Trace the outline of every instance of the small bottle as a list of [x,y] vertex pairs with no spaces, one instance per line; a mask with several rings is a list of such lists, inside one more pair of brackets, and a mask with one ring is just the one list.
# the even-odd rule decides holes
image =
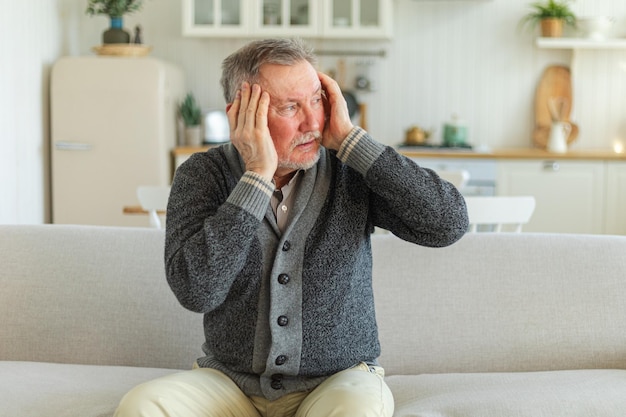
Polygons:
[[133,42],[135,44],[141,44],[143,43],[142,34],[142,29],[140,25],[136,25],[135,28],[135,34]]

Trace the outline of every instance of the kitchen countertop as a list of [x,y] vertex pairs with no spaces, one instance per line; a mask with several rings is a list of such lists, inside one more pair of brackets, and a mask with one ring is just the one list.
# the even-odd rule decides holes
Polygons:
[[533,148],[502,148],[484,152],[480,151],[467,150],[443,149],[439,148],[433,149],[428,149],[403,147],[398,150],[405,155],[414,158],[464,158],[477,159],[481,158],[494,159],[533,159],[586,160],[619,160],[626,161],[626,153],[617,153],[610,149],[582,149],[570,150],[565,153],[554,153],[543,149]]
[[175,156],[184,156],[199,152],[204,152],[210,148],[217,145],[203,145],[201,146],[181,146],[177,147],[172,150],[172,155]]
[[[403,154],[412,158],[456,158],[479,159],[548,159],[552,160],[556,159],[563,160],[605,160],[626,161],[626,153],[617,153],[610,149],[575,149],[562,154],[552,153],[542,149],[534,148],[505,148],[495,149],[488,151],[478,151],[466,149],[442,148],[402,147],[396,148]],[[216,145],[203,145],[205,146],[193,147],[185,146],[175,148],[172,152],[173,157],[189,155],[196,152],[203,152]]]

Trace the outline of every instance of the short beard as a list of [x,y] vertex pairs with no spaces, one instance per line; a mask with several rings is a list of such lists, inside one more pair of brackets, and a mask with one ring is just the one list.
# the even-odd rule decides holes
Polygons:
[[296,162],[288,160],[279,161],[278,168],[286,169],[299,170],[305,170],[309,169],[315,165],[319,161],[321,150],[321,146],[322,136],[319,131],[312,131],[314,132],[309,132],[302,135],[293,142],[291,148],[292,152],[298,145],[306,143],[313,139],[320,144],[317,152],[313,158],[309,161],[301,162]]

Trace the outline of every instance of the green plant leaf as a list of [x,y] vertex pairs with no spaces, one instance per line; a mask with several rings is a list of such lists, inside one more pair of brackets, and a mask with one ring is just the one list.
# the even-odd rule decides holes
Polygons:
[[111,17],[122,17],[123,15],[132,13],[141,9],[144,0],[88,0],[88,5],[86,10],[86,14],[91,16],[101,14],[107,15]]
[[184,122],[185,126],[195,126],[201,124],[201,115],[202,113],[200,108],[197,104],[195,98],[192,93],[188,93],[182,102],[179,107],[179,112]]
[[542,20],[548,18],[553,18],[562,19],[566,24],[575,26],[577,18],[569,6],[570,0],[545,0],[532,3],[529,6],[534,10],[521,18],[520,24],[523,26],[529,26],[534,27]]

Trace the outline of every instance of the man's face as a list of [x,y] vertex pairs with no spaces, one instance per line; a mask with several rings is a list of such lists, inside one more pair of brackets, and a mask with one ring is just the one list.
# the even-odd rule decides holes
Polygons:
[[259,83],[263,89],[270,94],[270,103],[268,113],[268,127],[279,159],[277,174],[282,175],[297,169],[308,169],[316,163],[319,157],[319,150],[321,142],[321,133],[324,127],[325,117],[321,83],[316,71],[311,64],[305,60],[294,65],[286,65],[266,64],[261,67]]

